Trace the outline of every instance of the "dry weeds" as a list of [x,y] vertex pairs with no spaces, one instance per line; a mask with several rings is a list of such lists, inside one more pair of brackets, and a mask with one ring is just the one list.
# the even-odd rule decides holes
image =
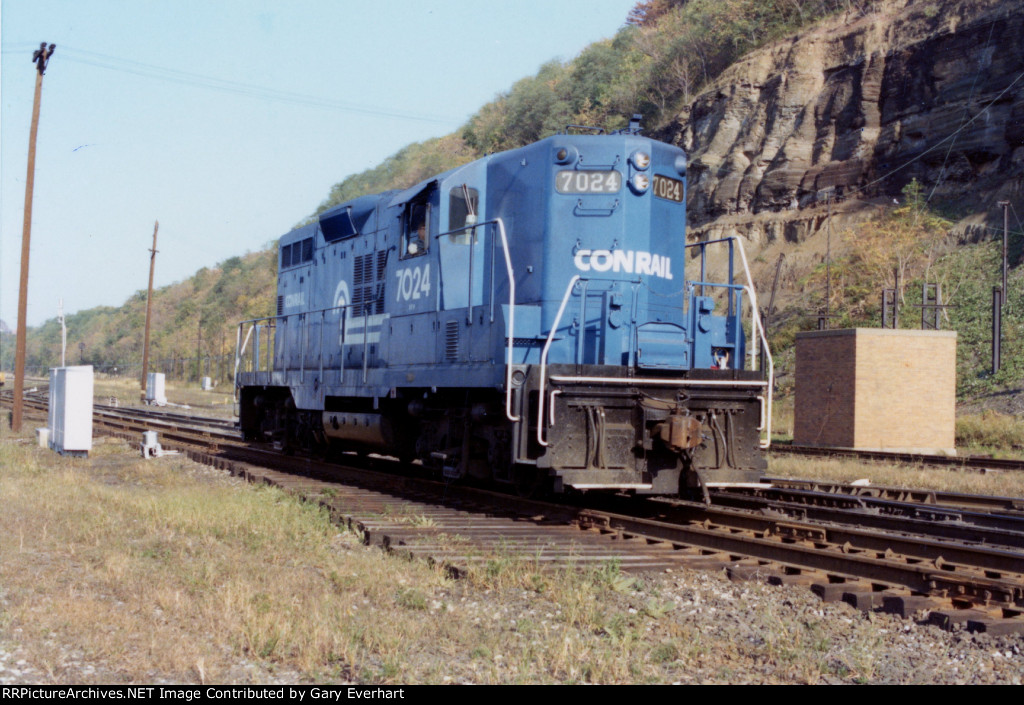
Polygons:
[[[168,401],[175,405],[189,406],[189,410],[183,410],[170,405],[167,410],[219,418],[232,418],[234,411],[233,391],[230,384],[222,384],[210,391],[203,391],[196,382],[184,382],[169,380],[164,387]],[[141,407],[141,387],[138,378],[112,377],[104,375],[96,375],[94,381],[94,395],[98,403],[106,403],[113,396],[121,407]]]
[[690,572],[656,576],[629,576],[610,563],[587,570],[542,571],[539,562],[487,555],[467,580],[454,581],[423,563],[389,557],[332,526],[323,512],[271,488],[249,486],[220,472],[179,459],[142,460],[122,442],[98,442],[90,459],[62,458],[0,430],[0,662],[13,651],[33,669],[32,682],[181,682],[550,683],[943,681],[1020,682],[1024,664],[1017,642],[974,642],[926,628],[885,616],[864,616],[843,605],[823,605],[807,591],[728,582],[720,575]]

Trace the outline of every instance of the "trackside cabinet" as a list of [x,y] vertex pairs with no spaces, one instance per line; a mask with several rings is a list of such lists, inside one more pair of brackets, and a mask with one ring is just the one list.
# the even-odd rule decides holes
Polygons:
[[50,448],[62,454],[87,456],[92,446],[93,378],[93,366],[76,366],[50,369]]
[[796,379],[793,442],[798,445],[904,452],[955,454],[956,360],[956,332],[948,331],[861,328],[803,332],[796,335]]

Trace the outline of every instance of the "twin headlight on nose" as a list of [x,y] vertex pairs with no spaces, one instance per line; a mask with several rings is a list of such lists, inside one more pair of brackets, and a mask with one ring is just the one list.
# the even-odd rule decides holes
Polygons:
[[650,167],[651,159],[649,154],[641,150],[636,150],[630,157],[630,162],[637,171],[630,178],[629,182],[632,189],[638,193],[645,193],[650,185],[650,176],[644,172]]

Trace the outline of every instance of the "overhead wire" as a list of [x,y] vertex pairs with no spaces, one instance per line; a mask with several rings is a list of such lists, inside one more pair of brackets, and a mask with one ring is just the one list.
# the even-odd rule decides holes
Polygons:
[[[945,156],[943,162],[939,175],[928,196],[925,200],[925,203],[930,203],[932,197],[937,189],[941,184],[945,176],[946,167],[948,163],[949,157],[952,152],[956,140],[954,138],[950,143]],[[968,112],[982,68],[982,59],[979,58],[979,65],[972,81],[971,89],[960,118],[961,126]],[[986,42],[986,47],[984,51],[980,52],[979,57],[984,57],[990,45],[996,22],[993,21],[990,25],[990,32]]]
[[[262,86],[146,63],[64,45],[59,48],[64,61],[218,92],[274,102],[287,103],[322,109],[398,119],[443,124],[458,122],[465,118],[446,115],[414,112],[379,106],[356,103]],[[4,47],[3,54],[21,53],[27,49]]]
[[973,117],[952,133],[924,151],[874,180],[862,186],[852,190],[851,195],[861,192],[881,182],[939,148],[948,141],[955,139],[957,135],[968,127],[981,116],[985,114],[990,107],[998,101],[1024,77],[1024,72],[1020,72],[1007,87],[988,103]]

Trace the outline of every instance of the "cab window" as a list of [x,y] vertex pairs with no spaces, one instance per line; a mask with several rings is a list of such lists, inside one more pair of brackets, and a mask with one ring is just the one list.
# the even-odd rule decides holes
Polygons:
[[426,253],[429,247],[429,237],[430,205],[424,201],[410,203],[407,207],[403,243],[403,259],[422,255]]

